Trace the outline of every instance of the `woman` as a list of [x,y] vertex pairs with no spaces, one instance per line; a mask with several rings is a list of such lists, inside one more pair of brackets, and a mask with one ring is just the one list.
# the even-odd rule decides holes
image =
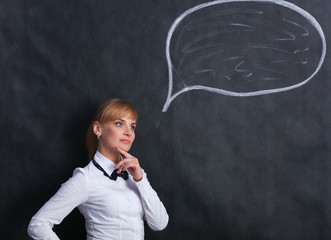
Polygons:
[[151,229],[157,231],[163,230],[167,225],[169,217],[164,206],[147,180],[146,174],[140,166],[138,159],[128,153],[135,138],[136,121],[138,116],[136,111],[130,104],[118,99],[110,99],[99,106],[87,133],[87,143],[90,162],[85,168],[76,168],[71,178],[63,184],[56,194],[33,216],[28,228],[29,235],[35,239],[53,240],[59,239],[52,229],[55,224],[59,224],[76,206],[84,216],[87,233],[87,240],[99,239],[103,240],[114,239],[119,240],[144,239],[144,219]]

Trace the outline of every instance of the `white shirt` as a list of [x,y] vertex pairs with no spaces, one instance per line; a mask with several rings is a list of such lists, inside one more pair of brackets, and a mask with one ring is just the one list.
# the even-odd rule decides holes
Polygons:
[[[143,221],[146,220],[150,228],[155,231],[162,230],[166,227],[169,219],[168,215],[164,206],[150,184],[144,171],[142,180],[136,182],[130,174],[128,181],[119,176],[116,181],[108,179],[99,169],[97,169],[91,161],[85,168],[76,168],[71,178],[63,184],[56,194],[32,217],[28,229],[28,233],[32,238],[40,240],[59,240],[58,236],[52,230],[54,224],[59,224],[77,205],[79,210],[84,215],[87,234],[87,240],[109,240],[114,239],[119,240],[144,239],[144,225]],[[113,171],[115,164],[97,151],[94,157],[96,161],[110,176]]]

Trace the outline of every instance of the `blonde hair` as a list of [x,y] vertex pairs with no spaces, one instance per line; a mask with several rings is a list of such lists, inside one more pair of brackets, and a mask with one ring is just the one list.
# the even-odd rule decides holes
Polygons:
[[86,137],[86,145],[87,147],[89,160],[91,160],[96,152],[98,147],[98,140],[96,135],[93,130],[93,123],[96,121],[100,123],[105,123],[109,121],[113,121],[129,115],[129,117],[135,120],[138,118],[137,112],[133,106],[127,102],[119,99],[110,99],[102,103],[99,107],[98,107],[93,119],[88,129]]

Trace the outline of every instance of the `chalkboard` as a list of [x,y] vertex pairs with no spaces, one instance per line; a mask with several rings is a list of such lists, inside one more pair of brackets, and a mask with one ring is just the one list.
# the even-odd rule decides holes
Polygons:
[[[139,113],[136,141],[130,152],[138,158],[152,185],[166,207],[170,218],[168,226],[163,232],[153,232],[146,227],[146,239],[212,239],[325,240],[331,238],[331,129],[330,58],[327,53],[331,35],[329,26],[331,5],[321,0],[269,1],[217,1],[211,2],[190,0],[174,1],[109,1],[102,0],[46,1],[0,0],[0,94],[1,170],[0,239],[28,239],[27,228],[30,219],[70,176],[75,168],[85,166],[88,162],[85,146],[85,135],[95,110],[100,103],[109,98],[121,98],[133,104]],[[76,208],[55,230],[61,239],[84,239],[86,235],[83,218]]]

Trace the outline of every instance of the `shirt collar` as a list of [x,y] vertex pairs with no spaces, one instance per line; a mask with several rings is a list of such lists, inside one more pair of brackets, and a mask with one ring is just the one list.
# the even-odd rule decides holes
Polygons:
[[113,172],[115,168],[114,168],[116,164],[112,161],[103,155],[98,151],[97,150],[94,156],[94,160],[110,175]]

